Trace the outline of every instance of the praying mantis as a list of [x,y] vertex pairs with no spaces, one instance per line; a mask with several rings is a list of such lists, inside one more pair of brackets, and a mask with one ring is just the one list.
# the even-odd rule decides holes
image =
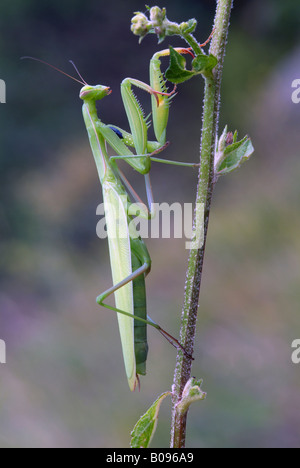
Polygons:
[[[98,304],[117,312],[126,373],[130,389],[134,390],[139,382],[139,375],[145,375],[148,350],[146,324],[156,327],[170,341],[177,347],[181,344],[147,316],[146,307],[145,279],[151,268],[151,258],[144,242],[138,235],[132,222],[133,208],[123,183],[136,200],[140,200],[121,172],[117,171],[116,160],[123,159],[139,172],[145,175],[146,190],[150,211],[146,210],[139,215],[151,217],[154,213],[151,206],[153,199],[149,173],[152,161],[185,166],[198,166],[191,164],[159,159],[154,156],[166,147],[166,129],[168,120],[170,100],[175,90],[168,94],[160,67],[160,57],[168,54],[169,50],[164,50],[155,54],[150,62],[150,86],[136,79],[126,78],[121,84],[121,94],[131,131],[131,135],[118,127],[103,124],[98,117],[95,103],[111,93],[110,88],[105,86],[84,86],[80,92],[80,97],[83,101],[83,115],[89,138],[102,186],[113,281],[113,286],[97,297]],[[131,89],[133,84],[151,94],[153,123],[156,141],[147,141],[147,122],[144,117],[143,112]],[[105,304],[106,298],[114,293],[115,297],[116,307]],[[108,158],[106,149],[106,141],[118,155]],[[119,235],[115,237],[115,225],[117,219]],[[128,146],[134,147],[136,154],[131,153]],[[186,49],[177,49],[184,53]]]
[[[83,85],[78,97],[83,101],[82,112],[102,188],[112,274],[113,286],[97,297],[98,304],[117,313],[125,368],[130,390],[134,391],[139,383],[139,375],[145,375],[148,349],[147,338],[147,325],[153,326],[175,346],[185,351],[179,342],[148,317],[146,310],[146,300],[145,279],[151,268],[151,257],[144,242],[138,234],[132,219],[137,215],[149,218],[154,216],[152,191],[149,174],[152,161],[181,166],[196,167],[200,165],[160,159],[155,156],[169,144],[166,140],[166,131],[169,114],[170,102],[176,91],[167,92],[166,84],[161,69],[161,57],[169,55],[169,48],[156,53],[150,61],[150,85],[133,78],[125,78],[121,84],[121,94],[130,129],[130,133],[114,125],[105,125],[97,115],[96,103],[111,94],[110,87],[101,85],[91,86],[85,82],[73,64],[81,80],[77,79],[41,60],[30,57],[23,57],[39,61],[70,77]],[[117,159],[123,159],[145,177],[146,190],[149,209],[144,205],[121,171],[117,167]],[[147,131],[149,124],[132,90],[133,85],[151,94],[153,124],[156,141],[148,141]],[[115,307],[103,302],[113,293],[115,297]],[[107,150],[108,144],[117,155],[109,157]],[[190,53],[188,49],[176,48],[179,53]],[[129,192],[138,204],[131,203]],[[134,149],[136,153],[131,152],[130,147]]]

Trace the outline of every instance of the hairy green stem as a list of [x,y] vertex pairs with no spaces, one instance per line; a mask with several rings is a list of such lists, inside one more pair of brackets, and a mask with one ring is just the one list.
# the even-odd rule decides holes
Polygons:
[[196,200],[196,204],[204,203],[204,223],[195,227],[201,232],[196,232],[197,238],[205,239],[202,246],[199,250],[191,250],[189,258],[186,280],[185,294],[182,315],[180,338],[182,344],[188,354],[178,351],[173,386],[173,402],[171,436],[171,448],[183,448],[185,443],[187,412],[181,412],[178,408],[183,390],[191,375],[192,360],[187,355],[193,355],[197,315],[199,303],[199,297],[206,240],[211,202],[214,183],[214,174],[213,169],[215,146],[218,128],[219,116],[221,79],[231,10],[233,0],[217,0],[217,7],[214,26],[215,30],[210,49],[210,53],[217,57],[219,63],[213,72],[213,77],[205,77],[205,91],[202,132],[200,154],[200,165],[198,186]]

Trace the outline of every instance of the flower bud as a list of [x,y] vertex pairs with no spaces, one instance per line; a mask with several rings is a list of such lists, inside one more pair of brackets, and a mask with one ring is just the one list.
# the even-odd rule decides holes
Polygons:
[[166,18],[166,10],[165,8],[161,9],[159,7],[155,6],[150,9],[150,21],[151,21],[154,28],[159,27],[161,27],[165,18]]
[[149,32],[152,27],[152,24],[144,14],[140,12],[136,12],[135,16],[132,18],[131,23],[131,31],[136,35],[143,37]]
[[234,143],[234,136],[233,132],[228,132],[226,137],[226,141],[225,142],[226,146],[228,146]]

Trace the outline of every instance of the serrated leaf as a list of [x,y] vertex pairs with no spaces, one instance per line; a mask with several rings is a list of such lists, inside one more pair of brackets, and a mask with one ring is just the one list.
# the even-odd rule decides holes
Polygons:
[[174,50],[174,48],[170,46],[170,64],[168,68],[165,73],[165,76],[167,80],[175,84],[181,83],[191,78],[195,75],[195,72],[186,69],[186,60],[181,54]]
[[131,433],[131,448],[148,448],[150,444],[156,429],[158,419],[158,415],[162,401],[169,395],[171,395],[171,392],[165,392],[156,400],[148,410],[138,421],[134,427]]
[[203,75],[210,74],[214,67],[217,65],[218,61],[216,57],[211,54],[207,56],[207,55],[202,54],[197,56],[196,56],[192,63],[193,67],[194,70],[198,73],[205,74]]
[[218,167],[217,166],[217,171],[219,175],[223,175],[231,172],[240,167],[241,164],[250,158],[254,151],[254,148],[251,140],[247,135],[244,139],[231,145],[227,146],[224,152],[224,157],[222,161]]

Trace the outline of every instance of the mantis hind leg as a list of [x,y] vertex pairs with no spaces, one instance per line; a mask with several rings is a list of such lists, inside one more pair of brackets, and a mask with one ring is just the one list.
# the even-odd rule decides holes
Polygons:
[[147,315],[147,319],[137,316],[112,306],[104,303],[105,299],[122,287],[142,274],[146,274],[149,270],[149,265],[150,264],[146,263],[137,270],[126,278],[121,282],[105,291],[97,297],[96,302],[100,305],[105,308],[129,317],[133,318],[136,322],[140,322],[143,324],[149,325],[158,330],[167,340],[173,346],[177,349],[180,349],[187,357],[191,358],[191,356],[187,353],[185,349],[179,341],[167,332],[159,325],[155,322]]
[[[97,303],[102,306],[127,316],[135,318],[134,317],[134,315],[124,311],[122,311],[109,305],[104,303],[107,297],[111,296],[113,294],[118,290],[135,279],[141,275],[146,273],[149,269],[149,265],[150,264],[146,263],[143,265],[126,278],[117,284],[113,286],[99,295],[96,300]],[[147,322],[146,319],[145,322]]]

